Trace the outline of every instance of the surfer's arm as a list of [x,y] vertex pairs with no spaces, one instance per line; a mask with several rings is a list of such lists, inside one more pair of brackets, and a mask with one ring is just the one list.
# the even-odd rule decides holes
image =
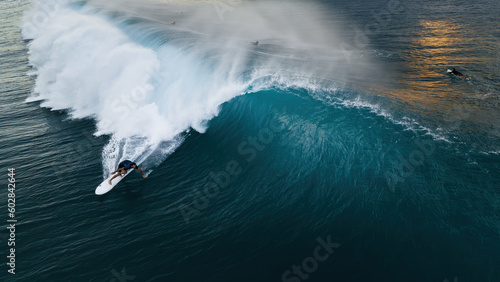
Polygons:
[[146,179],[146,176],[143,172],[138,166],[137,169],[142,175],[144,179],[145,177]]

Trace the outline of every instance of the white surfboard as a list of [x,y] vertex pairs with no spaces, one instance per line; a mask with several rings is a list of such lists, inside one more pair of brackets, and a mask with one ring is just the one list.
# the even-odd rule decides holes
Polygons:
[[124,178],[133,170],[135,169],[131,168],[127,171],[127,173],[121,177],[119,176],[113,179],[111,185],[109,184],[109,180],[116,174],[111,175],[106,179],[96,188],[95,193],[97,195],[102,195],[110,191],[111,190]]

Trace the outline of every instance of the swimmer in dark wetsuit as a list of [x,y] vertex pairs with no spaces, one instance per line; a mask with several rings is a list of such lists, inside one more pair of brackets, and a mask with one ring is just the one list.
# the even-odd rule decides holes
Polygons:
[[146,178],[146,176],[142,171],[135,163],[130,161],[131,160],[125,160],[121,162],[120,163],[117,170],[111,173],[112,174],[118,173],[112,177],[109,181],[110,186],[111,185],[113,179],[119,176],[123,177],[123,175],[125,175],[130,168],[136,169],[142,174],[143,178]]
[[454,68],[453,67],[451,73],[458,76],[462,77],[466,77],[461,73],[459,72]]

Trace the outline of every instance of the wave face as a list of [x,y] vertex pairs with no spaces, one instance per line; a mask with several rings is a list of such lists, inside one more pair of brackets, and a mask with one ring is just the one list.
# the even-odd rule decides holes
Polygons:
[[[120,160],[127,158],[143,163],[150,157],[155,159],[152,163],[159,163],[182,142],[184,134],[193,129],[199,132],[206,131],[208,121],[218,114],[220,105],[236,96],[272,87],[311,86],[311,78],[332,73],[333,66],[337,68],[344,57],[341,51],[330,47],[341,41],[333,28],[315,19],[319,6],[294,4],[285,9],[272,5],[232,8],[229,13],[216,6],[209,6],[211,13],[206,14],[206,6],[193,5],[163,7],[160,12],[155,6],[134,6],[132,2],[77,2],[60,0],[52,2],[36,1],[33,8],[25,17],[22,27],[23,37],[29,40],[29,61],[36,79],[34,94],[28,101],[42,100],[41,106],[57,110],[68,110],[72,118],[94,118],[97,124],[96,135],[111,135],[111,142],[103,149],[104,171],[109,171]],[[179,17],[177,24],[163,19],[164,15]],[[268,44],[249,44],[255,38],[263,38]],[[273,50],[281,50],[279,57]]]

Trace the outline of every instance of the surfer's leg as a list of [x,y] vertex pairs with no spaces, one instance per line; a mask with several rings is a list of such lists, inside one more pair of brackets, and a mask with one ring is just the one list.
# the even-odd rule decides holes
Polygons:
[[118,176],[120,175],[121,177],[121,174],[119,173],[115,175],[109,180],[109,184],[111,185],[112,184],[112,180]]
[[111,173],[112,174],[114,174],[123,170],[124,170],[124,167],[122,166],[120,166],[117,170]]

